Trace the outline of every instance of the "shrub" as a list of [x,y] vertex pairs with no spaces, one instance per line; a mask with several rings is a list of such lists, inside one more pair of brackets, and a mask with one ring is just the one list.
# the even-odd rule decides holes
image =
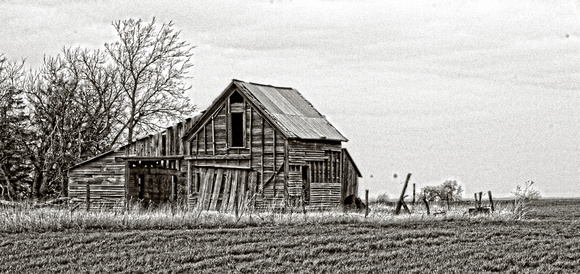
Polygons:
[[536,200],[541,197],[540,192],[536,189],[531,186],[535,183],[532,181],[525,182],[523,187],[519,185],[516,186],[516,190],[513,192],[515,196],[514,207],[512,212],[515,219],[522,219],[526,216],[529,211],[529,204],[532,200]]
[[380,195],[376,198],[376,203],[385,204],[389,204],[389,198],[387,194],[385,193],[384,193]]

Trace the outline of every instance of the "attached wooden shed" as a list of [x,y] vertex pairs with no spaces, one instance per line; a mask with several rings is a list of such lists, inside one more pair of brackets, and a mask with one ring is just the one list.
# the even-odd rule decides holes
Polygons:
[[154,203],[181,202],[192,208],[207,210],[232,211],[247,208],[278,208],[303,205],[308,208],[325,208],[338,206],[345,197],[352,194],[358,195],[358,179],[361,174],[348,152],[341,145],[348,140],[335,128],[295,89],[265,85],[233,80],[231,84],[218,96],[207,110],[197,117],[186,120],[157,134],[143,138],[114,151],[109,152],[79,164],[69,170],[69,195],[75,201],[86,201],[87,189],[95,197],[90,199],[114,207],[122,207],[133,201],[144,201]]

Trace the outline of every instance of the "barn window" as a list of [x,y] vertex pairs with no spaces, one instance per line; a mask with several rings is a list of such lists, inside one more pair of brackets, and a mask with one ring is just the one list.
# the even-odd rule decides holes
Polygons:
[[245,147],[245,106],[243,97],[236,91],[230,96],[229,103],[229,141],[230,147],[238,148]]
[[231,113],[231,119],[232,123],[231,128],[232,128],[231,135],[232,133],[231,140],[231,146],[234,147],[243,147],[244,145],[244,132],[243,117],[243,113]]

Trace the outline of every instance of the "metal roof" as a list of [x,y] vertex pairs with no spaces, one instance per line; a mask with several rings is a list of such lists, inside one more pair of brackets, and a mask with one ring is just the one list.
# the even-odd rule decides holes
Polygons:
[[245,82],[233,79],[233,81],[247,96],[254,103],[261,106],[265,114],[269,116],[270,120],[277,125],[280,130],[289,138],[321,140],[348,141],[326,118],[317,111],[311,103],[307,100],[296,90],[292,88],[280,87]]

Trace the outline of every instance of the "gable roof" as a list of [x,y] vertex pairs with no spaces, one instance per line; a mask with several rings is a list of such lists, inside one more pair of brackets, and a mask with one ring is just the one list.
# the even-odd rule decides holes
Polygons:
[[[268,85],[254,83],[250,83],[234,79],[233,78],[232,82],[212,104],[207,110],[215,110],[232,93],[235,88],[259,111],[286,137],[290,139],[321,140],[348,141],[326,118],[315,109],[313,105],[300,94],[296,89],[285,87],[279,87]],[[201,125],[199,122],[198,126],[194,126],[186,136],[190,138]],[[199,121],[202,122],[215,111],[207,111]]]

